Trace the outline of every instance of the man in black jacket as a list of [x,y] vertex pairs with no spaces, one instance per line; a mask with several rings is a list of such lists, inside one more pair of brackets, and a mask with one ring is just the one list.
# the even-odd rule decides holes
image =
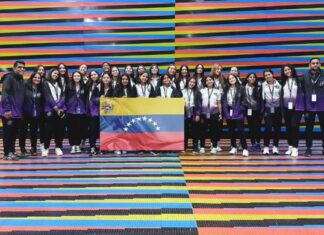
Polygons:
[[23,77],[25,70],[25,62],[21,61],[16,61],[14,64],[14,68],[13,72],[7,74],[4,79],[3,84],[1,104],[0,115],[2,119],[3,125],[3,134],[4,156],[4,160],[18,160],[18,157],[15,152],[15,144],[18,132],[23,115],[24,88],[24,82]]

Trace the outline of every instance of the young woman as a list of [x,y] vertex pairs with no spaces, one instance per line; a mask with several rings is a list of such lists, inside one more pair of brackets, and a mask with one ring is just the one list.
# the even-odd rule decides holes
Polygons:
[[284,65],[281,70],[281,75],[283,82],[283,96],[284,116],[286,127],[286,131],[288,142],[289,148],[287,152],[286,150],[286,155],[290,155],[293,157],[297,157],[298,155],[299,127],[302,115],[302,112],[296,110],[296,104],[298,93],[302,92],[301,84],[298,79],[296,70],[293,65]]
[[139,83],[140,76],[145,72],[146,72],[146,67],[145,69],[144,65],[140,65],[142,64],[138,65],[135,76],[135,82],[136,84]]
[[207,77],[203,86],[206,87],[200,90],[201,100],[200,106],[201,108],[201,124],[200,128],[201,132],[200,137],[200,145],[201,143],[200,153],[203,154],[205,153],[205,140],[208,136],[207,130],[209,130],[209,134],[212,143],[211,154],[216,154],[217,150],[215,146],[218,146],[217,140],[219,139],[219,131],[217,127],[219,126],[218,122],[222,121],[222,112],[221,95],[219,91],[214,88],[214,81],[211,77]]
[[84,132],[83,134],[85,124],[86,104],[87,91],[82,79],[82,74],[77,71],[72,74],[71,82],[67,85],[66,94],[66,111],[67,115],[68,131],[69,141],[71,145],[71,149],[70,153],[72,154],[77,153],[81,153],[80,145],[82,136],[84,136]]
[[102,74],[100,85],[99,83],[98,88],[100,92],[100,96],[107,97],[113,97],[114,93],[114,90],[112,84],[112,80],[110,74],[105,72],[103,75]]
[[115,88],[120,81],[120,71],[117,66],[113,66],[111,69],[111,70],[112,86],[114,90]]
[[70,81],[68,73],[68,70],[65,64],[61,63],[57,65],[57,68],[59,72],[59,77],[58,81],[63,90],[64,93],[65,91],[67,86]]
[[171,64],[167,69],[166,75],[167,74],[171,80],[171,85],[176,88],[175,80],[176,78],[177,70],[175,65],[173,64]]
[[[273,134],[273,146],[272,153],[275,155],[279,154],[278,148],[280,132],[282,115],[281,114],[281,100],[282,86],[274,77],[273,71],[270,69],[265,69],[263,73],[265,80],[262,85],[262,96],[264,108],[265,134],[264,141],[264,148],[263,155],[268,155],[271,153],[269,152],[270,136]],[[274,133],[271,132],[274,127]]]
[[111,67],[109,63],[107,62],[103,62],[102,65],[102,73],[101,73],[102,75],[105,71],[106,72],[110,73],[110,67]]
[[[222,66],[218,64],[214,64],[211,68],[210,77],[214,79],[214,86],[216,90],[218,90],[222,97],[225,86],[225,79],[223,75],[222,74]],[[220,137],[222,133],[223,127],[223,120],[220,121],[216,123],[218,124],[217,128],[219,131],[219,137],[217,141],[219,144],[220,142]],[[220,146],[216,146],[216,148],[217,152],[221,152],[222,150]]]
[[41,76],[41,80],[43,81],[46,77],[46,70],[44,66],[43,65],[39,65],[35,67],[34,71],[35,73],[39,73]]
[[59,76],[59,71],[56,69],[52,69],[48,74],[48,78],[43,82],[44,105],[45,117],[44,124],[45,132],[44,149],[41,156],[48,156],[49,148],[51,139],[54,134],[55,137],[55,153],[59,156],[63,155],[62,149],[62,145],[64,134],[64,128],[65,108],[65,95],[62,89],[59,84],[58,80]]
[[159,68],[157,64],[152,64],[149,71],[151,73],[149,74],[151,78],[151,84],[153,87],[155,91],[159,85],[160,87],[161,83],[161,75],[159,73]]
[[197,64],[199,65],[196,65],[194,74],[194,78],[196,78],[197,82],[197,86],[199,90],[204,88],[205,81],[205,77],[204,72],[205,74],[205,69],[203,65],[201,64]]
[[251,139],[251,145],[252,145],[250,149],[252,152],[259,152],[261,151],[260,142],[260,136],[261,118],[262,120],[260,107],[261,103],[261,88],[262,87],[258,86],[257,79],[258,81],[257,77],[255,73],[249,73],[246,78],[245,93],[245,99],[244,104],[246,112],[245,113],[248,122],[249,132]]
[[25,92],[23,109],[24,117],[22,124],[22,127],[20,131],[20,136],[19,143],[21,152],[26,154],[25,143],[27,131],[29,128],[30,132],[30,136],[31,144],[30,155],[35,156],[37,155],[37,132],[42,115],[43,111],[43,97],[41,85],[42,78],[41,74],[36,72],[31,75],[25,86]]
[[199,125],[200,117],[200,112],[201,94],[197,89],[197,83],[195,78],[189,78],[186,84],[186,88],[182,90],[182,94],[185,99],[185,151],[187,150],[189,137],[192,137],[193,141],[193,152],[194,154],[198,152]]
[[[87,106],[87,114],[89,121],[89,135],[90,151],[90,155],[88,156],[93,156],[99,153],[99,149],[96,146],[96,142],[99,137],[100,127],[100,112],[99,114],[100,98],[101,95],[100,88],[99,74],[95,71],[91,71],[90,74],[90,80],[88,89]],[[109,72],[104,72],[103,77],[104,77],[103,81],[107,81],[107,77],[109,77]]]
[[162,80],[161,81],[162,85],[156,89],[155,94],[156,97],[169,98],[177,97],[181,97],[182,96],[182,92],[181,95],[178,90],[174,87],[172,85],[171,78],[169,77],[170,76],[166,74],[162,76]]
[[147,72],[145,72],[141,74],[139,78],[139,83],[135,85],[137,97],[144,97],[146,98],[151,97],[155,97],[154,90],[153,86],[150,83],[150,81],[149,76]]
[[236,76],[238,79],[238,81],[241,85],[242,83],[242,82],[240,78],[240,72],[238,68],[236,67],[231,67],[229,74]]
[[131,83],[131,86],[134,86],[135,84],[135,80],[133,68],[131,65],[126,65],[125,67],[124,74],[128,75],[130,79]]
[[187,82],[187,81],[190,77],[189,67],[186,65],[181,65],[179,70],[179,74],[178,78],[175,79],[175,84],[178,91],[181,91],[185,89]]
[[[249,154],[247,148],[246,139],[244,133],[244,112],[243,114],[244,107],[243,105],[245,97],[244,87],[242,87],[238,81],[238,77],[234,75],[230,74],[227,79],[228,83],[224,90],[223,99],[222,98],[224,116],[226,119],[229,130],[229,134],[231,139],[231,147],[230,154],[237,154],[236,140],[239,136],[243,151],[242,155],[246,158]],[[237,129],[237,131],[234,130]]]
[[114,91],[114,97],[137,97],[136,90],[136,88],[135,87],[131,85],[131,80],[129,76],[125,74],[124,73],[121,77],[121,80],[120,84],[117,85],[115,90]]
[[87,85],[89,80],[89,78],[87,74],[87,72],[88,68],[86,64],[83,64],[79,66],[79,72],[81,73],[83,81],[84,84]]

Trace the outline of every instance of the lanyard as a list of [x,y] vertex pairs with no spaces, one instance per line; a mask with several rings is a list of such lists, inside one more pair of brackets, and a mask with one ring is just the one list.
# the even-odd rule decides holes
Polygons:
[[164,97],[167,98],[167,94],[168,88],[166,88],[163,86],[164,93]]
[[272,101],[273,103],[274,97],[274,83],[273,86],[271,91],[271,86],[268,84],[267,84],[269,89]]
[[56,87],[54,84],[48,83],[54,88],[56,97],[55,101],[58,101],[59,99],[59,97],[57,84],[56,82]]
[[127,89],[128,88],[124,89],[124,93],[127,98]]
[[207,88],[208,94],[208,110],[210,107],[210,99],[213,92],[213,88],[212,88],[210,93],[209,90],[211,89]]
[[232,106],[235,102],[236,88],[232,89],[231,87],[229,91],[230,93],[230,95],[232,99]]
[[190,107],[191,96],[193,91],[191,90],[189,94],[189,89],[187,89],[187,94],[188,104]]
[[142,95],[145,97],[146,97],[146,93],[147,87],[148,86],[144,85],[144,90],[142,85],[141,84]]
[[317,93],[315,92],[316,88],[316,85],[320,77],[320,73],[317,77],[316,79],[315,77],[315,81],[312,77],[311,79],[312,87],[313,94]]
[[293,85],[293,81],[291,78],[291,85],[289,84],[289,80],[288,78],[287,84],[290,96],[291,99],[292,95],[292,91]]
[[220,88],[220,83],[219,79],[215,79],[214,81],[215,85],[215,88],[218,89]]
[[[251,87],[248,85],[246,85],[246,91],[248,96],[251,97],[252,97],[253,93],[253,91],[254,87]],[[253,88],[251,89],[249,88]],[[249,91],[251,90],[251,92]]]

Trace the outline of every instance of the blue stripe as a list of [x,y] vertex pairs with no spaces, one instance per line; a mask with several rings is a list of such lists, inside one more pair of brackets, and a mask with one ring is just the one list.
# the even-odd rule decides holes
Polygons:
[[144,133],[167,132],[184,132],[184,115],[147,115],[143,116],[100,116],[100,132],[119,133]]

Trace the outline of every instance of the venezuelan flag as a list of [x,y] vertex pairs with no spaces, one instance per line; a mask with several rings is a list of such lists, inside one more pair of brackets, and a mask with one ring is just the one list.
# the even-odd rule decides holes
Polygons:
[[111,151],[117,150],[134,151],[143,150],[147,151],[152,150],[183,150],[184,146],[184,99],[180,98],[164,99],[166,98],[101,98],[100,107],[100,150]]

